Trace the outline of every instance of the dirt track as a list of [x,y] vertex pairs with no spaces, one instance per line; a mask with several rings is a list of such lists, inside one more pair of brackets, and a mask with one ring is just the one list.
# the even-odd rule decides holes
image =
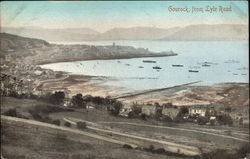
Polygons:
[[58,126],[50,124],[39,122],[37,121],[24,119],[12,117],[6,116],[1,115],[1,121],[3,120],[7,120],[11,121],[24,123],[28,124],[35,125],[43,127],[47,127],[49,128],[56,129],[64,131],[66,131],[83,135],[97,139],[102,140],[116,144],[122,145],[127,144],[131,145],[133,147],[137,147],[136,145],[130,144],[129,143],[116,140],[102,136],[94,134],[91,134],[87,132],[74,129],[63,127]]
[[[105,133],[111,133],[112,135],[116,135],[128,138],[138,139],[140,140],[147,141],[159,144],[163,144],[161,145],[167,150],[173,152],[179,152],[188,155],[196,155],[200,154],[200,150],[197,148],[193,146],[190,146],[178,144],[171,142],[170,142],[159,140],[154,139],[150,138],[133,135],[125,133],[123,133],[115,131],[102,129],[96,127],[88,126],[88,128],[93,130]],[[77,124],[73,122],[75,122],[79,121],[86,122],[86,121],[74,118],[66,119],[65,117],[64,120],[65,120],[72,123]],[[96,124],[91,122],[87,122],[87,123],[92,125],[96,125]]]

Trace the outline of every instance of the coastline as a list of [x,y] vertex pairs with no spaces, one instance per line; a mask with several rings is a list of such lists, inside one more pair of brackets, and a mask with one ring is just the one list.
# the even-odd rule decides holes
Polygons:
[[[166,103],[172,103],[177,106],[207,105],[212,104],[225,105],[229,105],[233,106],[235,105],[244,106],[248,99],[249,83],[231,82],[217,83],[210,86],[204,85],[181,85],[177,87],[163,88],[158,91],[145,92],[141,91],[137,93],[133,91],[128,92],[125,88],[113,86],[108,86],[103,83],[109,80],[117,80],[111,78],[99,76],[88,76],[82,75],[68,74],[67,73],[68,77],[64,79],[55,79],[52,81],[48,81],[43,84],[43,89],[52,91],[61,90],[65,89],[69,91],[70,96],[75,95],[78,93],[82,93],[84,95],[88,95],[105,97],[109,96],[113,98],[119,97],[119,101],[126,103],[131,103],[135,102],[140,103],[156,103],[156,102],[161,104]],[[242,96],[236,97],[234,96],[235,91]],[[232,91],[233,93],[229,92]]]
[[40,62],[36,62],[36,65],[42,65],[55,63],[66,62],[82,61],[102,60],[112,60],[127,59],[142,58],[157,57],[163,57],[174,56],[178,56],[178,54],[175,54],[171,55],[151,55],[135,56],[119,57],[109,57],[93,58],[77,58],[61,59],[53,59],[53,61]]

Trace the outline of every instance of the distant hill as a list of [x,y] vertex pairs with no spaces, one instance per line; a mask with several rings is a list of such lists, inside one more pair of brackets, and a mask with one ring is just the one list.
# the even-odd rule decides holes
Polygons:
[[38,48],[49,46],[51,45],[47,42],[43,40],[37,39],[27,38],[19,36],[6,33],[0,33],[0,38],[1,46],[0,48],[1,54],[14,52],[22,50],[24,50],[32,48]]
[[185,41],[188,40],[192,40],[196,41],[197,40],[248,40],[249,37],[248,32],[248,26],[246,25],[233,25],[225,24],[222,24],[218,25],[191,25],[178,30],[178,31],[166,36],[160,40],[181,40]]
[[95,39],[106,40],[153,40],[162,38],[166,36],[179,30],[180,29],[179,27],[167,29],[158,28],[150,27],[134,27],[132,28],[115,28],[107,31],[95,37]]
[[3,27],[1,32],[4,32],[17,35],[26,37],[43,39],[47,41],[53,42],[54,41],[63,41],[68,42],[83,41],[91,39],[96,35],[100,33],[88,28],[76,28],[56,29],[49,29],[34,27],[19,28]]
[[193,41],[208,40],[248,40],[249,37],[248,32],[248,25],[240,25],[224,24],[212,25],[202,24],[200,25],[191,25],[183,28],[179,27],[169,28],[168,29],[152,27],[143,27],[121,28],[114,28],[107,31],[103,33],[98,32],[88,28],[77,28],[55,29],[48,29],[32,27],[22,28],[9,28],[3,27],[2,32],[33,38],[43,39],[50,42],[78,42],[96,40],[165,40],[172,41],[170,40],[182,41],[195,40]]

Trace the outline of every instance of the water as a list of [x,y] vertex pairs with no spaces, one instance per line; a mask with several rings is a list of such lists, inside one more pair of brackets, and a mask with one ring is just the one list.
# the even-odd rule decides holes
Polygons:
[[[65,62],[43,65],[42,68],[49,68],[58,71],[65,71],[74,74],[79,74],[95,76],[105,76],[117,80],[107,80],[103,85],[122,87],[127,91],[151,89],[161,88],[197,81],[203,81],[198,85],[208,85],[225,82],[241,82],[248,83],[249,79],[248,58],[248,42],[240,41],[225,42],[223,41],[195,42],[191,41],[187,42],[149,41],[115,41],[117,45],[124,45],[147,48],[152,51],[158,52],[159,51],[167,51],[172,50],[180,55],[176,56],[166,57],[124,59],[114,60],[99,60],[87,61]],[[84,44],[97,45],[111,45],[113,41],[97,41],[93,42],[84,42]],[[157,61],[157,63],[142,63],[144,59]],[[202,62],[212,62],[211,66],[207,67],[202,66]],[[179,64],[184,66],[182,67],[172,67],[173,64]],[[151,67],[158,66],[162,68],[158,71]],[[189,72],[190,69],[200,71],[196,73]],[[234,60],[234,62],[225,63],[230,60]],[[140,65],[144,68],[139,68]]]

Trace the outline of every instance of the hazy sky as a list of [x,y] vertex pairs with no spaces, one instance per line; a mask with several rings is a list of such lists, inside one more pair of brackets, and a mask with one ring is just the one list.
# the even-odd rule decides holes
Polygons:
[[[87,27],[102,32],[115,27],[122,27],[124,28],[138,26],[144,26],[166,28],[177,26],[184,26],[192,24],[220,24],[224,23],[231,24],[248,24],[248,1],[234,1],[230,2],[216,1],[208,2],[210,1],[191,1],[187,2],[181,1],[173,2],[175,1],[159,1],[155,2],[151,1],[107,1],[103,2],[99,1],[94,2],[86,1],[67,2],[57,1],[45,1],[17,2],[9,1],[7,2],[1,2],[1,25],[4,26],[18,27],[23,26],[37,26],[47,28],[72,28]],[[219,11],[211,13],[207,12],[201,13],[192,13],[192,7],[199,7],[206,8],[207,5],[217,7],[221,6],[226,7],[231,7],[233,11],[221,13]],[[189,13],[183,12],[170,12],[168,9],[170,5],[176,8],[181,7],[187,7],[191,10]]]

